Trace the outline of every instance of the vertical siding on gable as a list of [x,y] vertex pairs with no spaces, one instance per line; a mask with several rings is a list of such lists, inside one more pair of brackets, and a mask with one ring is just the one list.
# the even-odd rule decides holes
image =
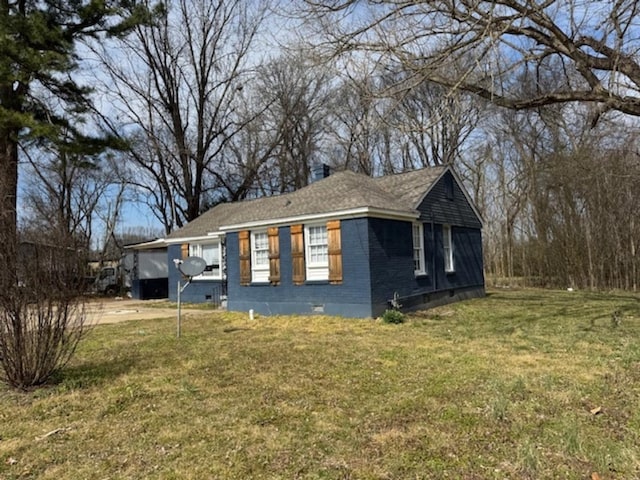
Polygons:
[[[444,176],[435,184],[429,193],[423,200],[417,209],[421,212],[421,220],[424,222],[433,222],[437,224],[448,224],[473,228],[482,228],[481,223],[460,187],[453,176],[450,172],[446,172]],[[448,198],[446,190],[446,181],[453,181],[453,199]]]

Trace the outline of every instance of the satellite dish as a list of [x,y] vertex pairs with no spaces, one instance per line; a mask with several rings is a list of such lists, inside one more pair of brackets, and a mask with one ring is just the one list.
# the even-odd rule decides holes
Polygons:
[[207,265],[206,261],[202,257],[190,256],[183,260],[181,264],[178,265],[180,272],[187,277],[192,277],[197,276],[204,272]]

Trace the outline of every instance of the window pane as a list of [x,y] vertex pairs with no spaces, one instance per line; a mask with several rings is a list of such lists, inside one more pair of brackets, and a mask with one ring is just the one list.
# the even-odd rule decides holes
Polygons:
[[260,283],[269,281],[270,268],[269,251],[269,240],[266,232],[252,232],[251,237],[251,281]]
[[255,266],[261,266],[268,265],[269,263],[268,252],[263,250],[260,250],[255,252],[254,259]]
[[309,251],[310,249],[310,259],[311,263],[328,263],[328,250],[327,245],[311,245]]
[[309,226],[306,231],[306,241],[307,279],[316,280],[326,280],[328,277],[328,266],[329,262],[328,247],[328,236],[326,226]]
[[204,274],[206,275],[215,276],[219,275],[220,263],[219,244],[215,243],[217,244],[202,245],[202,250],[201,257],[205,260],[207,265]]
[[309,241],[310,245],[318,245],[327,244],[327,234],[326,227],[309,227]]
[[421,270],[420,251],[421,250],[415,249],[414,250],[414,269],[415,271],[419,271]]
[[416,273],[425,273],[424,260],[423,241],[422,226],[419,224],[414,224],[412,229],[413,237],[413,249],[414,271]]
[[309,247],[308,245],[309,261],[312,264],[328,264],[328,247],[326,227],[322,226],[309,228]]
[[268,238],[267,234],[263,232],[264,233],[255,233],[253,236],[252,252],[253,256],[253,265],[254,269],[257,268],[264,267],[268,268],[269,264],[268,247]]
[[202,277],[219,277],[221,272],[220,265],[220,245],[217,241],[216,243],[204,244],[189,244],[189,255],[204,258],[206,265],[204,272],[202,273]]
[[264,250],[268,249],[268,238],[266,233],[258,233],[254,235],[254,249],[257,250]]
[[420,229],[418,225],[413,225],[413,239],[414,247],[418,247],[420,244]]
[[215,264],[213,263],[218,263],[219,255],[219,247],[217,243],[212,245],[202,245],[202,258],[204,258],[208,265]]
[[451,226],[443,226],[443,248],[445,267],[445,271],[450,272],[454,270],[453,261],[452,236]]

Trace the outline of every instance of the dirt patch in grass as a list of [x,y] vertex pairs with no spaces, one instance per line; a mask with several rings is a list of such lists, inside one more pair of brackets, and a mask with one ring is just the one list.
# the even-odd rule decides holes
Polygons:
[[[177,317],[177,304],[169,302],[165,300],[146,300],[144,301],[129,299],[94,298],[88,302],[89,321],[93,324],[104,324],[119,323],[123,322]],[[207,315],[217,310],[210,304],[204,304],[200,305],[192,304],[185,304],[180,307],[183,315]]]

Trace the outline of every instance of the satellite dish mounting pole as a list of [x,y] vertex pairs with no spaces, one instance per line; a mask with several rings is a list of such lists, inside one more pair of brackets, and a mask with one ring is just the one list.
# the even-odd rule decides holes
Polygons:
[[176,337],[180,339],[181,333],[181,294],[184,288],[191,282],[189,278],[184,286],[181,286],[181,280],[179,277],[177,285],[177,326]]
[[177,289],[177,338],[180,338],[181,334],[181,294],[187,286],[191,283],[192,277],[187,277],[187,280],[185,284],[181,286],[181,279],[178,280]]
[[[205,260],[199,257],[188,257],[184,260],[178,259],[173,259],[174,263],[179,271],[181,275],[178,279],[177,286],[177,320],[176,335],[179,339],[181,335],[181,294],[188,285],[190,284],[193,277],[201,274],[205,269],[207,265]],[[181,286],[181,280],[184,276],[187,280],[185,284]]]

